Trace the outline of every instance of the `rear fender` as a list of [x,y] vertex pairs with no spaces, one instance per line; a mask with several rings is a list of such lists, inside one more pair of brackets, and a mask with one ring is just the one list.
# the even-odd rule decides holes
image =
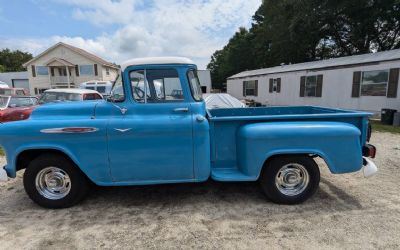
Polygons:
[[249,176],[258,177],[266,160],[273,156],[285,154],[314,154],[319,156],[324,159],[332,173],[347,173],[360,170],[362,166],[362,154],[360,142],[360,137],[361,133],[358,128],[350,124],[338,122],[272,122],[268,123],[258,123],[245,125],[240,128],[237,134],[237,150],[238,156],[237,161],[240,171]]

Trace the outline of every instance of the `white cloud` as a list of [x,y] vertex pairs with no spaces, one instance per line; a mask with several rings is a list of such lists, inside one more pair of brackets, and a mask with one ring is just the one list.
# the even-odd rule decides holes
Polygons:
[[49,38],[33,39],[0,39],[0,47],[19,48],[30,51],[36,54],[56,42],[63,41],[82,48],[97,54],[108,60],[119,63],[130,58],[148,56],[185,56],[194,59],[200,68],[204,68],[209,61],[211,55],[216,49],[220,49],[240,26],[248,26],[255,11],[260,4],[261,0],[214,0],[210,1],[198,0],[159,0],[150,3],[144,0],[53,0],[72,7],[72,17],[79,20],[89,22],[95,25],[118,25],[118,29],[111,33],[106,33],[91,39],[86,39],[79,37],[53,36]]

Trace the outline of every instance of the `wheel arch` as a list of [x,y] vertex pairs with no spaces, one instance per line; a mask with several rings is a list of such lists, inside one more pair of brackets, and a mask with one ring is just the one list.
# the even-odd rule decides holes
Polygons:
[[278,157],[301,156],[314,157],[312,156],[320,157],[325,163],[328,167],[328,169],[332,172],[334,172],[334,168],[330,162],[329,158],[322,152],[315,150],[292,151],[288,151],[284,150],[286,151],[279,151],[273,152],[267,155],[260,169],[257,179],[259,179],[261,175],[264,170],[268,165],[271,160]]
[[81,168],[79,163],[75,157],[71,153],[64,149],[56,147],[47,147],[43,147],[31,148],[27,148],[20,150],[15,159],[15,171],[18,171],[27,168],[30,162],[40,156],[44,154],[52,154],[64,157],[72,162],[82,173],[87,178],[92,181],[86,173]]

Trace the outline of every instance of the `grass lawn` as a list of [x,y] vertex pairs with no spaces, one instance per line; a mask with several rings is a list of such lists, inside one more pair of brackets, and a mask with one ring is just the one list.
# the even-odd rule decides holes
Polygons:
[[4,156],[4,152],[2,148],[0,146],[0,156]]
[[389,125],[384,125],[380,123],[380,121],[375,120],[371,120],[372,132],[376,131],[383,132],[388,132],[400,134],[400,128],[398,125],[397,127]]

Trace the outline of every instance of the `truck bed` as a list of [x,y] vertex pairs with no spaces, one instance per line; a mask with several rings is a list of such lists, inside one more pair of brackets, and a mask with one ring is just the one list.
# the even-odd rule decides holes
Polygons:
[[368,125],[368,117],[372,114],[364,112],[328,108],[312,106],[292,106],[290,107],[268,107],[246,108],[218,109],[208,110],[208,118],[210,125],[211,153],[211,169],[214,180],[228,181],[233,175],[237,180],[241,177],[243,181],[248,181],[253,180],[258,176],[248,176],[242,173],[237,161],[237,134],[239,129],[243,126],[252,123],[259,123],[272,122],[276,123],[293,122],[339,122],[351,124],[358,128],[361,132],[360,144],[363,145],[366,141]]
[[240,120],[265,120],[288,119],[320,118],[327,117],[362,117],[369,116],[372,114],[363,112],[339,109],[327,108],[323,107],[311,106],[284,106],[280,107],[276,106],[274,107],[268,107],[246,108],[237,108],[215,109],[208,110],[209,120],[213,121]]

